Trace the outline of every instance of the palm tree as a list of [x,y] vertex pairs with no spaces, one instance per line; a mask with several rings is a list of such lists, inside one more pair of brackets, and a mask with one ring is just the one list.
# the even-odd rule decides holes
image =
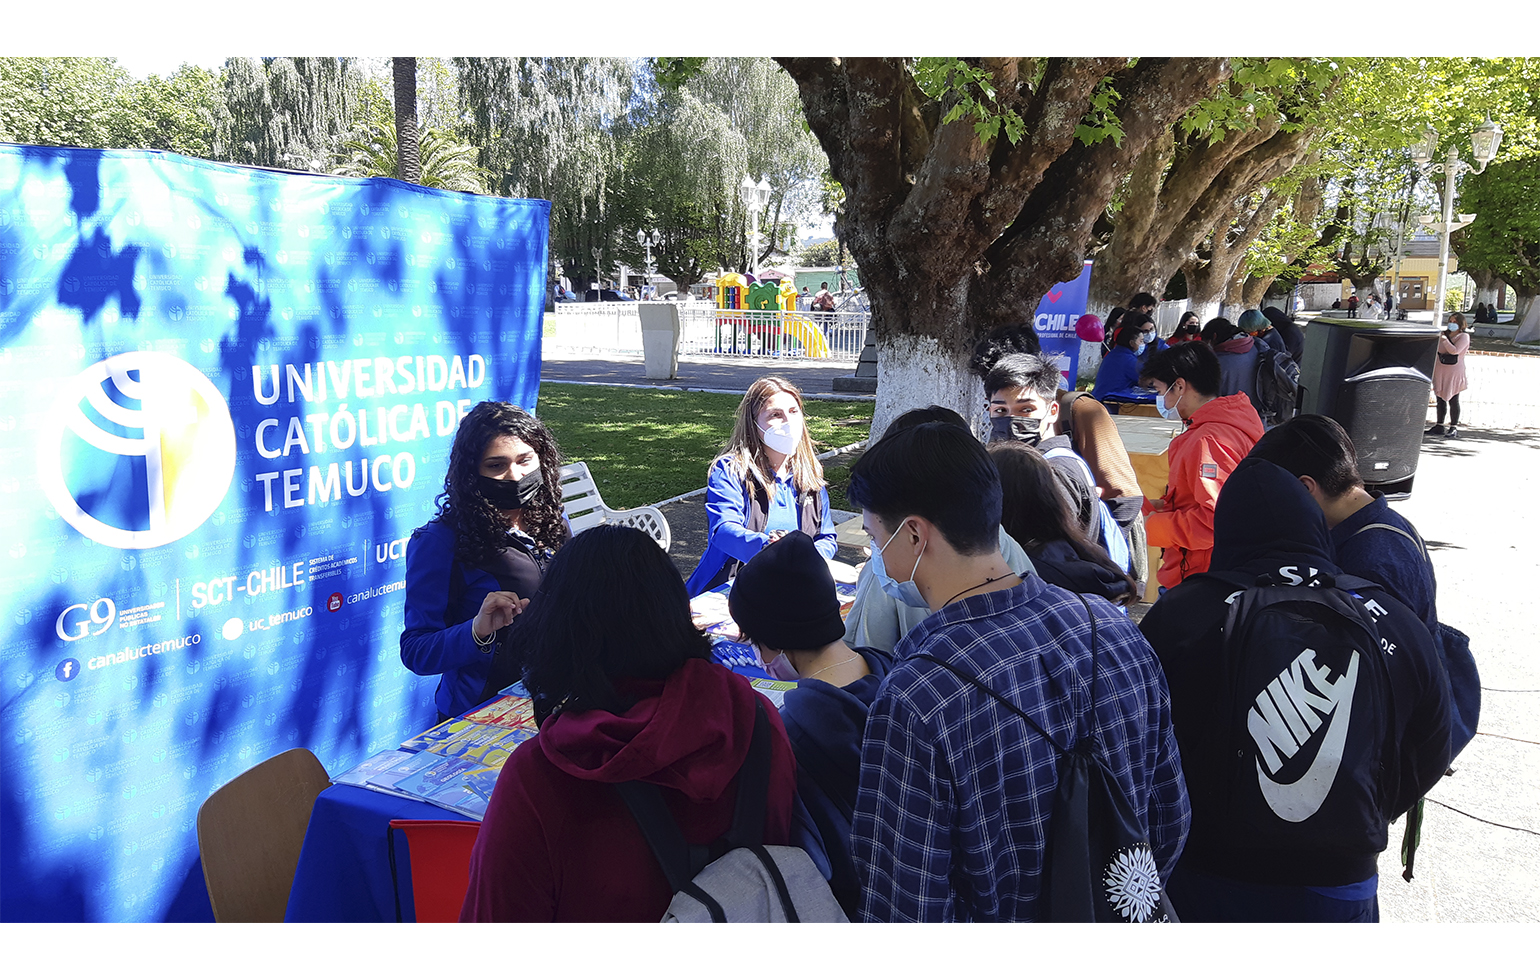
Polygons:
[[[478,151],[469,145],[458,141],[449,133],[429,127],[421,136],[418,182],[423,186],[482,194],[487,194],[494,175],[478,165]],[[343,152],[332,172],[342,176],[407,178],[398,171],[398,143],[396,126],[390,119],[379,119],[363,125],[343,146]]]
[[397,149],[396,156],[399,162],[398,179],[421,184],[421,171],[416,103],[417,99],[416,58],[394,57],[392,61],[394,89],[395,123]]

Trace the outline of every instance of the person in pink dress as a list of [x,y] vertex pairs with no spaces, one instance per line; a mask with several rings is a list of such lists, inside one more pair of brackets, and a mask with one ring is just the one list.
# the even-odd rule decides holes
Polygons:
[[[1437,400],[1435,424],[1425,431],[1426,435],[1456,437],[1460,416],[1459,396],[1468,386],[1464,358],[1471,345],[1464,314],[1454,312],[1438,342],[1436,362],[1434,366],[1432,387]],[[1449,417],[1449,426],[1445,427],[1446,410]]]

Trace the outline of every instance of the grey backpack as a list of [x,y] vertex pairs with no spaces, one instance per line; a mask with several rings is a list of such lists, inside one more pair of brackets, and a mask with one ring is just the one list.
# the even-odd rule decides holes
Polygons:
[[848,922],[824,878],[805,851],[795,846],[764,846],[763,839],[770,770],[770,726],[762,703],[756,703],[756,718],[749,753],[739,773],[733,821],[728,832],[711,845],[689,845],[655,784],[633,781],[615,785],[638,824],[675,893],[662,922]]

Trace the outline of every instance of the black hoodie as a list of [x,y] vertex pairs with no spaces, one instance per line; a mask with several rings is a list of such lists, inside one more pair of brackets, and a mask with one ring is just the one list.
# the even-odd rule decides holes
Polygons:
[[1304,345],[1304,333],[1288,315],[1276,307],[1271,306],[1261,311],[1272,324],[1282,340],[1285,348],[1293,360],[1300,362]]
[[[1222,490],[1215,509],[1215,543],[1209,573],[1192,577],[1164,594],[1140,625],[1160,660],[1170,687],[1173,719],[1193,812],[1192,828],[1181,861],[1196,871],[1229,879],[1277,885],[1334,886],[1364,881],[1376,873],[1376,855],[1386,844],[1382,829],[1372,850],[1354,846],[1328,852],[1289,850],[1265,839],[1238,834],[1226,819],[1233,767],[1218,768],[1209,749],[1235,708],[1223,686],[1221,662],[1228,597],[1268,572],[1308,579],[1312,570],[1338,575],[1324,515],[1295,477],[1271,462],[1250,458],[1239,463]],[[1393,718],[1379,789],[1381,814],[1386,824],[1414,804],[1441,777],[1449,762],[1450,699],[1448,681],[1425,627],[1411,611],[1378,586],[1355,589],[1358,599],[1378,615],[1376,624],[1385,647]]]
[[1099,596],[1115,603],[1130,590],[1127,579],[1121,574],[1080,556],[1069,542],[1057,539],[1027,552],[1032,561],[1034,569],[1044,581],[1076,593]]

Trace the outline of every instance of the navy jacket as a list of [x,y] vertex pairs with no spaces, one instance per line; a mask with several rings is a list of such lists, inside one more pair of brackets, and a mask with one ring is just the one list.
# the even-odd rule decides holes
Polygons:
[[1028,552],[1037,573],[1045,582],[1081,594],[1099,596],[1113,603],[1129,589],[1126,580],[1109,569],[1080,557],[1066,540],[1051,541]]
[[1284,347],[1296,364],[1301,360],[1304,346],[1304,333],[1289,315],[1275,307],[1268,307],[1261,312],[1270,320],[1281,338]]
[[[1211,747],[1227,738],[1236,708],[1228,699],[1221,652],[1229,598],[1237,588],[1220,575],[1251,580],[1285,566],[1338,574],[1323,514],[1296,479],[1280,467],[1259,459],[1246,459],[1234,470],[1221,493],[1215,515],[1215,544],[1209,573],[1192,577],[1164,594],[1139,625],[1159,658],[1171,690],[1172,715],[1193,811],[1192,827],[1181,863],[1197,871],[1238,881],[1291,886],[1339,886],[1365,881],[1376,874],[1377,855],[1387,841],[1382,831],[1374,849],[1291,850],[1285,842],[1252,836],[1238,839],[1228,810],[1234,765],[1217,762]],[[1377,629],[1394,652],[1383,658],[1389,673],[1391,727],[1385,733],[1380,813],[1386,824],[1424,796],[1443,774],[1450,759],[1451,700],[1448,680],[1429,635],[1411,611],[1384,589],[1361,589],[1361,601],[1375,603]]]
[[[404,629],[399,640],[402,663],[414,673],[425,676],[441,675],[434,699],[438,711],[451,717],[478,706],[493,663],[493,652],[483,652],[472,637],[471,624],[487,594],[502,588],[494,574],[484,569],[464,567],[455,556],[455,532],[437,519],[415,531],[407,543],[404,609]],[[538,568],[531,563],[536,579],[520,583],[524,597],[532,596],[538,584]]]
[[1095,384],[1091,393],[1094,398],[1102,401],[1107,394],[1137,387],[1139,378],[1140,363],[1134,352],[1125,346],[1118,346],[1104,357],[1098,369]]
[[1437,634],[1436,585],[1434,569],[1416,542],[1398,533],[1378,528],[1364,529],[1373,524],[1392,525],[1420,541],[1420,536],[1411,522],[1391,508],[1382,494],[1375,492],[1375,499],[1332,529],[1330,534],[1338,565],[1347,573],[1374,581],[1385,588],[1414,612],[1432,634]]
[[859,889],[849,851],[850,830],[860,772],[860,754],[869,708],[892,665],[892,654],[867,646],[855,649],[865,660],[872,673],[843,688],[813,678],[799,681],[797,688],[787,693],[780,713],[797,760],[798,793],[822,839],[833,873],[831,889],[850,917],[855,915],[859,900]]

